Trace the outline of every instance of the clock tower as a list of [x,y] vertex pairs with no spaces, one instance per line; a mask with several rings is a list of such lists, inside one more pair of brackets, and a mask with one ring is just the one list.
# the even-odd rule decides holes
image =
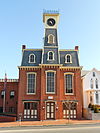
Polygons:
[[49,10],[51,11],[45,11],[43,14],[43,21],[45,29],[44,38],[44,48],[43,57],[42,64],[59,64],[59,60],[58,47],[58,43],[57,28],[59,20],[59,12],[57,11],[53,11]]

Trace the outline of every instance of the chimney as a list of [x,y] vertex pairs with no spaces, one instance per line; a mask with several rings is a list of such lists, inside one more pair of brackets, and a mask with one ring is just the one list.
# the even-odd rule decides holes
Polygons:
[[79,46],[75,46],[75,50],[79,51],[77,50],[79,50]]
[[22,45],[22,52],[25,48],[26,50],[26,45]]

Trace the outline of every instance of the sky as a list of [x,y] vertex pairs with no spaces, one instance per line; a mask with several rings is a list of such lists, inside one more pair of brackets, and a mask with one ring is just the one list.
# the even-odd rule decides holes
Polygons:
[[98,70],[100,70],[100,0],[0,0],[0,79],[4,78],[5,72],[7,73],[7,77],[10,78],[15,79],[13,78],[18,78],[19,74],[18,66],[22,65],[21,64],[22,54],[22,50],[21,48],[23,44],[25,44],[27,48],[43,48],[44,27],[43,22],[43,9],[48,10],[59,10],[60,16],[60,20],[58,28],[59,45],[59,49],[74,49],[75,46],[79,46],[79,52],[80,66],[83,66],[83,70],[90,70],[95,67]]

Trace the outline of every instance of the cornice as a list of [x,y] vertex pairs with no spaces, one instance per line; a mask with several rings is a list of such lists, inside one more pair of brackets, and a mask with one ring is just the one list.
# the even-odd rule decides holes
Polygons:
[[77,51],[79,50],[71,49],[67,49],[69,50],[65,49],[61,49],[58,51]]
[[23,49],[23,51],[42,51],[44,49]]

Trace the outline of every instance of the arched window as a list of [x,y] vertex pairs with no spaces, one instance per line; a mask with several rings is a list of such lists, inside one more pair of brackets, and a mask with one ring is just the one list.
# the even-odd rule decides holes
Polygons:
[[68,53],[65,57],[65,63],[72,63],[72,56],[69,54]]
[[30,54],[29,57],[29,63],[35,63],[35,55],[34,54]]
[[48,60],[54,60],[54,52],[53,51],[49,51],[48,54]]
[[54,35],[50,34],[49,36],[48,34],[48,43],[53,44],[54,42]]

